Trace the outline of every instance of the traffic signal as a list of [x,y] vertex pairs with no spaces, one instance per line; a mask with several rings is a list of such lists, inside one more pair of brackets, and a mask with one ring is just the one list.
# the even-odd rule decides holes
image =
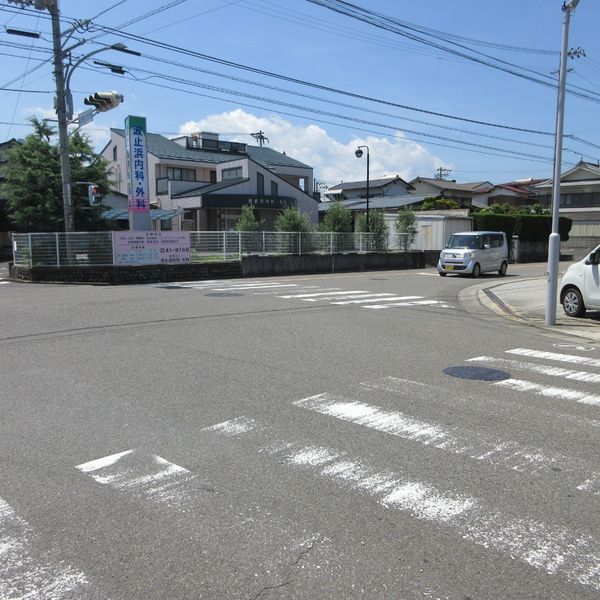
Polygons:
[[88,184],[88,201],[90,206],[96,206],[100,204],[102,200],[102,196],[100,186],[93,184]]
[[100,112],[105,112],[117,107],[124,100],[124,96],[115,91],[109,92],[97,92],[84,99],[84,104],[93,107]]

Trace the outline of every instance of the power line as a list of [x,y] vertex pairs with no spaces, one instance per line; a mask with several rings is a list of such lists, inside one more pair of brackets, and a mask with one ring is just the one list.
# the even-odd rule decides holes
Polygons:
[[[402,36],[412,40],[479,64],[492,68],[547,87],[556,88],[556,79],[545,74],[537,72],[491,56],[458,43],[430,34],[430,37],[441,39],[462,50],[457,50],[432,41],[410,32],[412,30],[423,33],[416,27],[403,24],[392,17],[371,11],[342,0],[305,0],[311,3],[380,28]],[[600,103],[600,94],[572,85],[569,90],[569,94]],[[522,73],[514,69],[519,69],[537,75],[536,77]],[[468,54],[463,50],[467,50],[484,58]],[[495,64],[485,59],[490,59],[500,64]]]

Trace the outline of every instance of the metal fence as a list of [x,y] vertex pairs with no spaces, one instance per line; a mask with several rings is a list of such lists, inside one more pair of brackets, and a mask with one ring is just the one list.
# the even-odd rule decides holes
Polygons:
[[[190,262],[197,262],[240,260],[243,255],[291,255],[359,253],[417,250],[423,249],[420,236],[412,239],[397,233],[391,234],[316,232],[303,233],[289,232],[245,232],[224,231],[220,232],[190,232]],[[26,267],[53,267],[86,265],[107,266],[115,264],[112,232],[83,232],[79,233],[40,233],[12,234],[14,265]]]

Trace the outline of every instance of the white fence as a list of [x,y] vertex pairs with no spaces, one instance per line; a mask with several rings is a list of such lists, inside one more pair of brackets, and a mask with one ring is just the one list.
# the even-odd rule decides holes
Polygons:
[[[214,231],[210,232],[190,232],[190,262],[240,260],[243,255],[296,255],[319,254],[360,253],[416,250],[422,250],[422,239],[418,234],[413,241],[403,234],[344,233],[324,232],[294,233],[286,232],[256,232]],[[110,266],[115,264],[113,232],[82,232],[78,233],[38,233],[12,234],[13,260],[15,265],[25,267],[54,267],[82,265]]]

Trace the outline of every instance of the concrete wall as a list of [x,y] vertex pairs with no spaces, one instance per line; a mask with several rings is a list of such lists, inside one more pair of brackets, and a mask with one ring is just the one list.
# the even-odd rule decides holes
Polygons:
[[143,284],[163,282],[235,278],[242,277],[241,264],[237,261],[219,263],[184,264],[176,265],[149,265],[124,267],[98,266],[77,266],[55,268],[49,267],[40,267],[26,268],[10,265],[10,278],[15,280],[37,282],[56,282],[118,285],[123,284]]
[[244,277],[291,274],[296,273],[329,273],[333,272],[421,268],[425,267],[425,255],[421,252],[409,252],[405,253],[338,254],[328,255],[278,256],[248,256],[242,258],[242,269]]

